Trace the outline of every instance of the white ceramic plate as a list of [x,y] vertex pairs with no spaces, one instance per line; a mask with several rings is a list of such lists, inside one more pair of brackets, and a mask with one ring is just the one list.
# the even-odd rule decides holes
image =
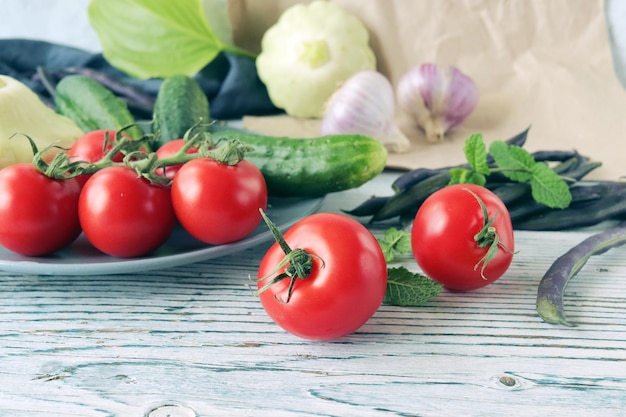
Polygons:
[[[122,258],[112,257],[102,253],[89,244],[83,234],[70,246],[49,256],[43,257],[29,257],[18,255],[0,246],[0,271],[24,274],[49,275],[100,275],[130,273],[174,266],[202,261],[234,253],[274,239],[263,221],[250,236],[236,243],[214,246],[205,244],[194,239],[178,226],[167,242],[148,256],[135,258]],[[268,217],[283,231],[300,219],[317,211],[323,202],[323,198],[305,199],[285,199],[271,198],[267,211]]]

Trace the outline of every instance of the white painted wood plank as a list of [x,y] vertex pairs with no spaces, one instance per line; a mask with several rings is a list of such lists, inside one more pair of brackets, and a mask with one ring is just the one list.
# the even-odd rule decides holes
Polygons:
[[[566,307],[570,318],[580,325],[574,329],[544,324],[536,314],[534,305],[538,281],[552,261],[590,232],[562,233],[518,232],[518,253],[507,275],[493,285],[471,293],[444,293],[422,306],[410,308],[383,306],[359,332],[334,342],[311,342],[286,334],[270,320],[247,286],[268,244],[209,262],[133,275],[73,277],[61,276],[16,276],[0,274],[0,416],[141,416],[159,405],[180,403],[200,416],[332,416],[553,415],[624,415],[626,392],[626,247],[592,258],[566,292]],[[366,187],[328,200],[324,209],[337,210],[338,206],[362,199],[373,191]],[[416,264],[407,257],[402,263],[417,272]]]

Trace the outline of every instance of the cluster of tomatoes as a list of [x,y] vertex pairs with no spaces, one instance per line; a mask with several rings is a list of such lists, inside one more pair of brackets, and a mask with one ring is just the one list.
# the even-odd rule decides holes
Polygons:
[[[151,181],[120,161],[123,155],[114,155],[111,159],[114,163],[88,175],[57,179],[43,173],[32,163],[15,164],[0,170],[0,244],[17,253],[29,256],[47,255],[68,246],[83,232],[91,244],[104,253],[118,257],[135,257],[147,254],[161,245],[168,239],[177,221],[194,237],[208,244],[224,244],[242,239],[252,232],[262,220],[259,209],[266,209],[268,197],[265,181],[258,168],[244,159],[235,164],[226,164],[207,157],[198,157],[182,164],[164,167],[163,177],[171,179],[171,184]],[[89,163],[99,161],[111,150],[116,138],[115,131],[97,130],[84,135],[66,152],[71,160]],[[169,156],[182,149],[183,139],[169,143],[155,152],[160,159]]]
[[[70,160],[92,163],[108,158],[113,162],[90,173],[58,179],[44,173],[32,163],[12,165],[0,171],[0,244],[15,252],[32,257],[50,254],[72,243],[82,232],[97,249],[114,257],[134,257],[149,253],[167,240],[177,221],[192,236],[208,244],[225,244],[243,239],[253,231],[263,219],[268,199],[267,188],[262,173],[244,158],[230,164],[200,154],[180,164],[164,165],[159,175],[167,181],[151,181],[112,151],[118,132],[98,130],[81,137],[67,153]],[[263,257],[258,272],[258,294],[265,310],[275,322],[290,333],[307,339],[330,340],[352,333],[369,320],[383,302],[387,288],[387,265],[380,243],[363,224],[346,215],[335,213],[317,213],[301,219],[283,235],[265,218],[277,241]],[[514,247],[512,226],[507,208],[494,193],[481,186],[464,184],[444,187],[423,202],[414,220],[411,233],[411,246],[416,262],[427,276],[453,290],[471,290],[487,285],[502,276],[511,263]],[[181,139],[169,142],[154,152],[158,160],[200,152]]]

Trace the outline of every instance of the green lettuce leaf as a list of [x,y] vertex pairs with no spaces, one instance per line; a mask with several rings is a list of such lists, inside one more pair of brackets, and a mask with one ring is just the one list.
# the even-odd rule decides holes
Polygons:
[[230,22],[228,18],[228,0],[91,0],[88,9],[90,23],[98,35],[104,56],[110,64],[129,75],[142,79],[167,77],[178,74],[193,76],[208,64],[222,51],[229,51],[246,55],[252,55],[232,45],[232,36]]

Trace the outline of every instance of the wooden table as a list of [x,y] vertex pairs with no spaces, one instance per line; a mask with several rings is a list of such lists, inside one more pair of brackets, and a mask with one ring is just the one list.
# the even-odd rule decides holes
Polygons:
[[[626,401],[626,247],[593,258],[569,286],[566,296],[567,316],[579,326],[571,328],[546,324],[535,313],[535,299],[538,282],[553,260],[590,232],[547,233],[517,232],[517,253],[508,274],[491,286],[469,293],[446,292],[419,308],[383,306],[359,332],[334,342],[311,342],[291,336],[272,323],[247,285],[269,243],[212,261],[130,275],[88,276],[19,276],[0,272],[0,415],[16,417],[55,416],[173,416],[490,416],[625,415]],[[372,194],[390,194],[391,172],[360,188],[327,196],[322,211],[349,210]],[[418,266],[408,258],[402,263],[415,272]]]

